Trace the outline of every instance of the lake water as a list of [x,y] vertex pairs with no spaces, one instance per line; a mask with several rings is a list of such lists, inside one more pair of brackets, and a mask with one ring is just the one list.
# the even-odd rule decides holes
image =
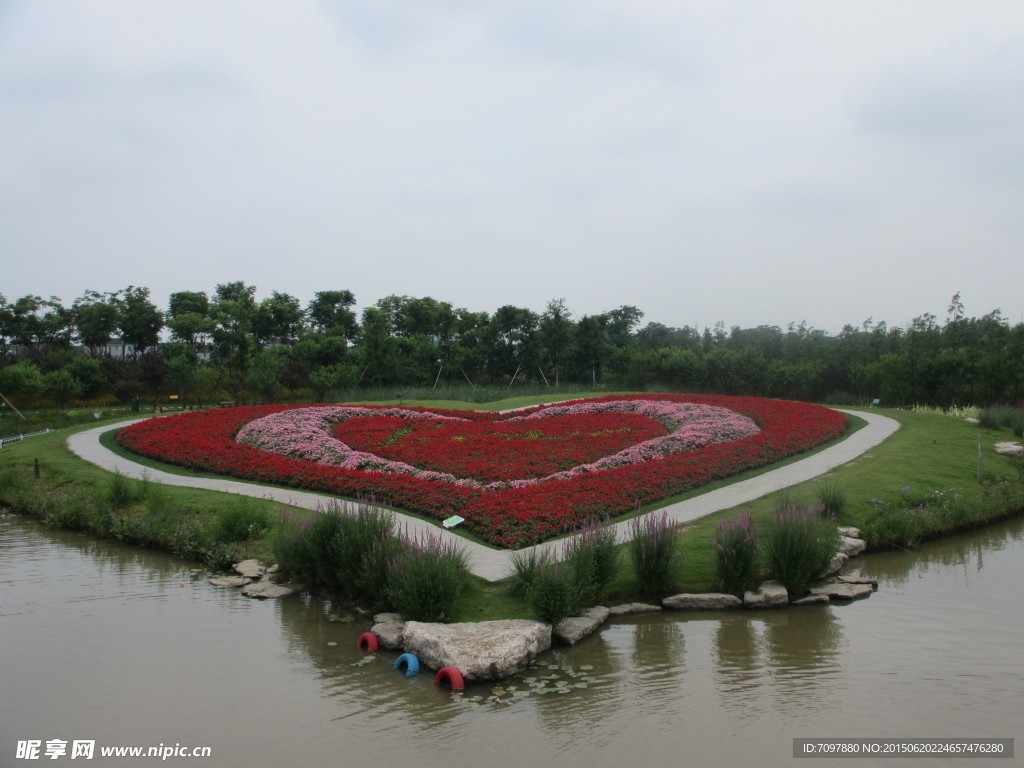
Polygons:
[[[155,760],[99,757],[100,746],[209,746],[212,757],[165,761],[214,766],[341,765],[510,766],[792,765],[793,738],[943,737],[1014,738],[1022,735],[1024,606],[1024,518],[908,552],[859,557],[846,572],[878,578],[881,588],[872,598],[850,604],[764,612],[668,613],[615,620],[574,648],[557,648],[542,657],[540,667],[510,682],[520,693],[499,693],[503,703],[493,702],[493,685],[471,685],[461,702],[423,676],[406,677],[392,669],[393,653],[366,664],[355,643],[369,623],[331,621],[336,605],[306,597],[260,602],[206,584],[206,575],[169,556],[43,528],[32,520],[8,515],[0,523],[0,767],[35,764],[16,755],[18,741],[61,739],[70,745],[74,739],[96,742],[95,765],[139,765]],[[972,757],[952,764],[1009,766],[1014,760]],[[950,758],[922,758],[911,765],[950,765]],[[814,759],[807,765],[830,765],[839,759]],[[545,693],[531,693],[546,676]]]

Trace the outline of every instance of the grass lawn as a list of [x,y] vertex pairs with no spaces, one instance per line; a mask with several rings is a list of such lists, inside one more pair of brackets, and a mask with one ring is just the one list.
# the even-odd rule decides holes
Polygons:
[[[86,517],[125,484],[134,489],[115,516],[132,522],[115,529],[113,537],[194,555],[194,551],[174,545],[183,535],[176,521],[187,519],[189,536],[201,538],[211,551],[208,561],[223,562],[249,555],[271,560],[273,528],[284,505],[256,498],[246,502],[247,513],[269,520],[270,529],[250,541],[217,540],[218,527],[235,500],[233,495],[195,489],[160,486],[158,494],[149,484],[112,475],[78,458],[65,446],[68,433],[96,426],[92,424],[26,439],[0,450],[0,500],[17,509],[28,507],[45,497],[59,501],[38,516],[56,525],[91,528],[80,519],[68,518],[52,511],[86,499],[92,504]],[[787,489],[784,496],[796,505],[817,504],[820,485],[826,480],[839,488],[848,502],[836,522],[865,528],[909,498],[917,500],[951,489],[966,497],[979,496],[979,434],[981,439],[981,477],[988,483],[1018,484],[1020,461],[994,453],[992,443],[1015,439],[1009,429],[988,430],[951,416],[879,408],[880,413],[901,422],[897,433],[868,453],[822,478]],[[680,537],[685,566],[680,591],[716,591],[715,555],[710,543],[718,521],[738,514],[740,508],[723,511],[689,524]],[[474,577],[456,607],[458,620],[530,617],[527,601],[509,596],[506,582],[491,583]],[[405,401],[402,405],[457,409],[505,410],[549,402],[551,397],[529,395],[481,405],[454,401]],[[622,565],[605,603],[615,603],[644,597],[636,593],[623,551]],[[762,526],[769,520],[780,499],[770,495],[744,506]],[[751,472],[642,509],[641,513],[755,474]],[[131,455],[138,463],[185,475],[196,474]],[[112,433],[106,434],[104,443],[114,448]],[[853,429],[863,424],[853,417]],[[310,514],[293,508],[295,515]],[[38,460],[39,478],[34,476]],[[584,392],[571,399],[587,397]]]

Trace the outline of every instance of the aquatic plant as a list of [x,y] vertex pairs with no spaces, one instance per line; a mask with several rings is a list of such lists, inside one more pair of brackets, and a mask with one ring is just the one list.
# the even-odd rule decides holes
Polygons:
[[720,589],[724,592],[740,596],[745,590],[755,588],[760,578],[760,558],[761,546],[758,536],[758,532],[750,511],[746,510],[736,517],[720,520],[717,525],[716,535],[711,541],[716,553],[716,563]]
[[464,550],[453,542],[446,542],[432,532],[428,531],[414,537],[403,535],[397,539],[400,543],[396,554],[389,560],[386,593],[393,607],[407,620],[434,622],[450,621],[455,604],[469,576],[468,558]]
[[647,595],[663,596],[669,593],[677,585],[682,572],[682,556],[679,550],[677,527],[665,512],[658,514],[652,513],[640,518],[634,518],[631,522],[632,538],[629,545],[629,549],[632,568],[639,590]]
[[813,506],[800,507],[791,504],[773,515],[765,533],[766,572],[768,576],[782,583],[793,597],[802,595],[809,584],[821,576],[829,567],[840,548],[841,540],[832,516],[820,514],[819,509]]

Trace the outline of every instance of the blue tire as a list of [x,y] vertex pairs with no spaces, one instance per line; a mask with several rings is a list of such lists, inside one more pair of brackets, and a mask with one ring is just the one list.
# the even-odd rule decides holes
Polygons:
[[419,662],[416,656],[410,653],[402,653],[394,663],[394,669],[401,670],[404,665],[407,677],[415,675],[419,672]]

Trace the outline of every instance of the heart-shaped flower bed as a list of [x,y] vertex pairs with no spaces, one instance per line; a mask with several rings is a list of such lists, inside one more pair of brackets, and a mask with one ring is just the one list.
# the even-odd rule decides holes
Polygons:
[[803,403],[717,396],[638,395],[616,396],[534,408],[510,414],[383,407],[323,406],[259,406],[212,410],[148,420],[121,430],[117,440],[131,451],[191,468],[353,497],[375,497],[376,501],[441,519],[457,513],[466,519],[466,527],[487,542],[511,548],[531,544],[573,529],[594,516],[615,515],[747,469],[762,466],[834,438],[846,430],[846,418],[835,411]]
[[667,434],[666,428],[656,421],[640,415],[621,413],[593,413],[550,417],[540,420],[410,420],[402,416],[366,416],[350,418],[334,426],[332,437],[356,451],[390,461],[487,484],[517,479],[537,479],[612,455],[639,443]]

